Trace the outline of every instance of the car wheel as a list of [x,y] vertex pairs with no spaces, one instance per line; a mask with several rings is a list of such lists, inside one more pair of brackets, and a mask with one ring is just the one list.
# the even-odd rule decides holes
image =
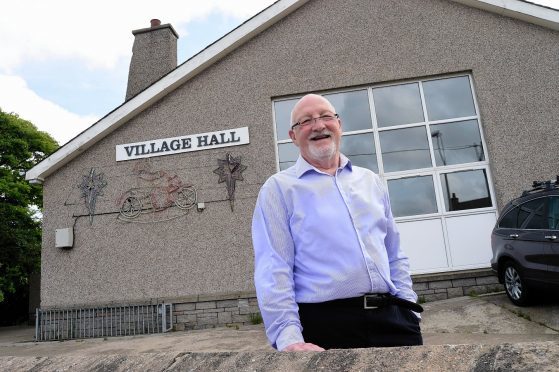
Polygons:
[[506,262],[504,265],[503,275],[504,277],[504,284],[506,293],[509,298],[514,304],[519,306],[523,306],[528,304],[529,294],[529,290],[525,282],[523,275],[516,264],[512,262]]

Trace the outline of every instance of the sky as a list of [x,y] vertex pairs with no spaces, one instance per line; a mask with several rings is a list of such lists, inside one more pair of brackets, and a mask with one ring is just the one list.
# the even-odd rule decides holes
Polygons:
[[[149,27],[151,18],[161,19],[162,24],[170,23],[178,33],[178,65],[183,62],[263,9],[272,4],[276,0],[158,0],[107,0],[87,1],[65,0],[1,0],[3,4],[0,14],[0,108],[5,112],[12,112],[33,123],[41,130],[50,134],[62,145],[123,103],[133,42],[132,30]],[[559,0],[532,0],[532,2],[559,9]]]

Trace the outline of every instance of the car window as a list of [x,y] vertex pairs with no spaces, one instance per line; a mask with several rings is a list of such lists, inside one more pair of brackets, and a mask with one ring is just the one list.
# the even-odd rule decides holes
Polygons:
[[504,216],[503,217],[499,223],[499,227],[502,228],[516,228],[517,226],[517,219],[519,211],[519,207],[516,207],[510,211]]
[[558,230],[559,228],[559,197],[549,197],[548,213],[547,217],[548,221],[548,228],[551,229]]
[[547,229],[547,223],[546,219],[544,215],[544,210],[545,198],[539,198],[525,203],[520,206],[520,210],[518,218],[518,224],[521,228],[530,229]]

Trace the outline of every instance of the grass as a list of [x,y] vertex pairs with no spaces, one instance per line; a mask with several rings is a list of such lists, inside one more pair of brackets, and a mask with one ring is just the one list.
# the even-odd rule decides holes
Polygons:
[[254,325],[261,324],[263,321],[262,317],[260,313],[250,313],[249,316],[250,323]]
[[468,296],[473,297],[477,297],[480,295],[476,292],[478,291],[472,290],[471,289],[468,293]]

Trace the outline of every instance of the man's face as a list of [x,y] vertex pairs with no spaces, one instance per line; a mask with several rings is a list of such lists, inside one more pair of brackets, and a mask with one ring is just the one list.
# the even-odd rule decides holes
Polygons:
[[[311,124],[304,126],[297,126],[289,131],[289,135],[295,145],[299,147],[301,155],[312,165],[316,165],[329,159],[338,160],[340,143],[342,133],[340,120],[336,119],[329,122],[321,120],[314,120]],[[292,124],[311,118],[317,118],[326,115],[333,115],[336,113],[334,107],[324,98],[320,96],[311,94],[304,97],[298,101],[293,110],[292,115]]]

